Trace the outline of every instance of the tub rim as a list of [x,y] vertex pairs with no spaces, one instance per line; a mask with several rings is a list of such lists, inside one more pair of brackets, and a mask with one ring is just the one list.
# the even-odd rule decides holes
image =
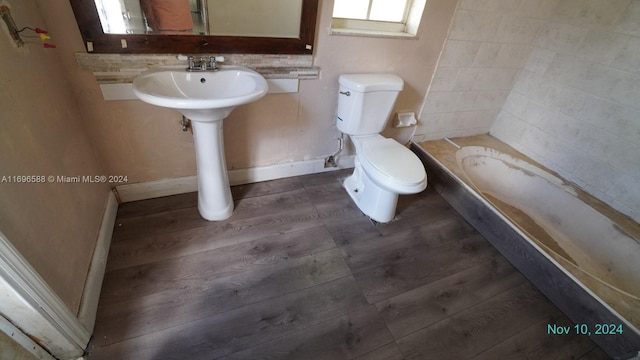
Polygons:
[[[463,146],[455,152],[457,164],[468,182],[472,186],[473,190],[477,193],[514,225],[527,234],[527,238],[532,240],[541,247],[543,251],[550,252],[564,260],[567,264],[590,277],[599,283],[634,300],[640,301],[640,295],[633,294],[609,283],[599,277],[577,265],[539,240],[524,227],[514,220],[497,205],[483,195],[483,193],[462,166],[461,161],[470,156],[486,156],[506,163],[533,173],[547,182],[574,197],[583,204],[587,206],[614,224],[619,225],[611,219],[607,217],[589,204],[580,199],[576,190],[572,185],[565,180],[547,171],[543,168],[537,166],[522,159],[519,159],[494,148],[478,145],[472,145],[468,146]],[[473,151],[477,149],[489,152],[484,154],[465,154],[466,151]],[[631,235],[625,232],[625,235],[638,242],[638,239],[633,238]]]

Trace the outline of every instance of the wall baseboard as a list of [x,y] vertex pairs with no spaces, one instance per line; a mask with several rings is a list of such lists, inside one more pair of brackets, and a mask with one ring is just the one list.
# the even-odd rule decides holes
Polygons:
[[[280,164],[244,169],[236,169],[228,171],[229,180],[231,185],[238,185],[272,180],[289,177],[332,171],[353,167],[355,155],[342,156],[337,159],[339,168],[324,168],[324,159],[318,159]],[[197,176],[184,177],[145,182],[141,183],[123,185],[115,187],[121,202],[129,202],[197,191]]]
[[116,218],[118,203],[114,192],[109,192],[96,244],[87,276],[81,301],[78,318],[88,331],[92,333],[94,328],[99,298],[105,271],[107,259]]

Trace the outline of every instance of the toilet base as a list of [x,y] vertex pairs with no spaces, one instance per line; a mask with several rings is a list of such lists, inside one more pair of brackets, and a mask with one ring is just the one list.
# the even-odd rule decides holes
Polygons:
[[398,197],[397,193],[390,192],[380,187],[372,182],[363,170],[361,165],[356,157],[354,173],[345,179],[343,185],[354,202],[362,212],[373,220],[382,223],[390,222],[394,218]]

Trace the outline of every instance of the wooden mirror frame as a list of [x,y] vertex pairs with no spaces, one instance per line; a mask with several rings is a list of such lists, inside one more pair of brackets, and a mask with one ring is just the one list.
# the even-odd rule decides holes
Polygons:
[[302,6],[300,30],[299,38],[242,37],[236,36],[187,35],[118,34],[104,34],[94,0],[70,0],[86,48],[89,53],[149,54],[153,53],[158,54],[237,53],[264,54],[312,54],[314,45],[318,0],[302,0]]

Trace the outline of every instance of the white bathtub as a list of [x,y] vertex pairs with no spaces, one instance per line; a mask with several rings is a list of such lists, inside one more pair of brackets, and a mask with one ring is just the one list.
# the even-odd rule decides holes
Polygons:
[[576,189],[561,179],[523,160],[484,146],[464,146],[455,153],[456,161],[463,179],[512,222],[544,253],[572,275],[580,283],[629,322],[637,330],[640,326],[640,242],[613,221],[582,201]]

